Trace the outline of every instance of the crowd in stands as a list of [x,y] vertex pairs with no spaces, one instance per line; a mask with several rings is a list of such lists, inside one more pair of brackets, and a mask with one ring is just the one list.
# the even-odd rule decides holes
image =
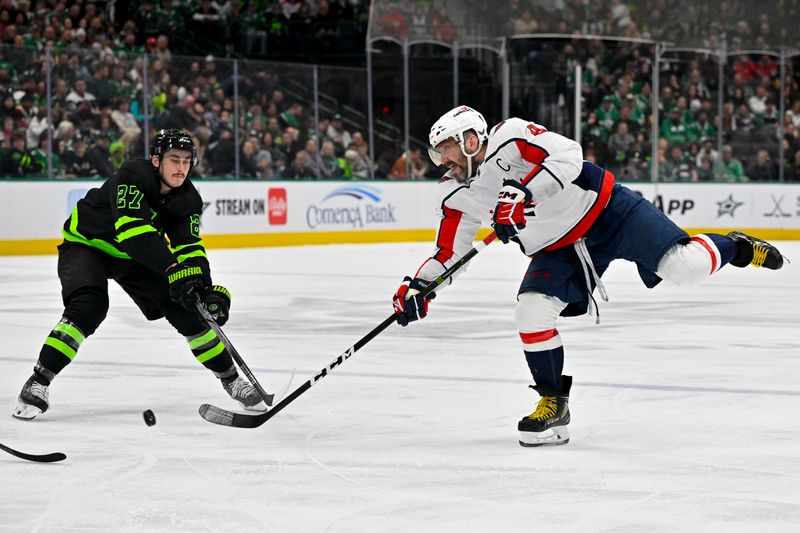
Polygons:
[[[727,31],[728,53],[724,63],[723,86],[719,86],[717,55],[703,52],[665,52],[659,65],[660,90],[657,96],[657,178],[662,181],[722,181],[729,182],[778,180],[778,157],[784,156],[784,180],[800,180],[800,89],[793,61],[787,61],[784,90],[781,94],[780,66],[774,54],[754,52],[737,53],[741,48],[765,50],[779,42],[797,48],[797,29],[788,22],[798,20],[800,6],[786,3],[784,11],[759,9],[756,4],[739,0],[720,0],[721,24],[712,24],[712,3],[681,1],[673,6],[661,0],[641,0],[628,4],[619,0],[586,2],[509,0],[508,34],[555,33],[570,35],[577,29],[583,34],[620,36],[632,39],[652,39],[691,44],[717,51],[721,30]],[[559,41],[512,41],[513,59],[527,65],[527,71],[539,79],[555,75],[567,80],[554,82],[562,113],[572,114],[572,95],[575,87],[574,66],[583,66],[581,131],[586,157],[608,167],[627,180],[649,180],[653,163],[653,46],[629,41],[566,38]],[[782,118],[779,112],[782,97],[786,112]],[[723,104],[721,114],[717,100],[721,90]],[[783,121],[783,136],[778,125]]]
[[[172,37],[191,30],[199,35],[222,35],[231,26],[242,24],[249,30],[245,45],[262,42],[258,33],[264,24],[276,29],[278,20],[289,21],[277,37],[268,32],[264,51],[276,49],[278,41],[293,47],[292,40],[280,41],[297,16],[309,15],[325,21],[328,38],[342,42],[340,21],[353,21],[364,12],[364,3],[358,0],[283,1],[238,3],[226,1],[218,2],[133,2],[132,19],[119,19],[122,2],[109,2],[0,0],[0,122],[3,127],[1,170],[5,176],[45,176],[48,171],[48,139],[52,139],[51,169],[56,178],[108,176],[127,157],[144,155],[146,125],[150,137],[160,128],[183,128],[194,137],[200,161],[194,172],[200,176],[233,177],[238,150],[239,176],[253,178],[367,178],[372,172],[363,131],[348,131],[341,116],[334,112],[315,123],[306,98],[290,95],[281,76],[270,70],[268,62],[248,62],[246,72],[234,80],[230,62],[208,55],[203,58],[180,56],[171,49]],[[234,145],[234,82],[238,82],[239,146]],[[46,79],[48,53],[51,58],[51,108],[48,122]],[[257,23],[252,20],[256,15],[264,19]]]
[[[766,54],[733,55],[724,67],[724,86],[719,88],[718,65],[715,55],[677,54],[661,63],[656,132],[657,176],[660,181],[773,181],[779,178],[778,156],[784,156],[784,180],[800,180],[800,92],[795,75],[787,76],[783,95],[786,112],[782,118],[779,113],[780,89],[779,69],[772,57]],[[582,97],[584,116],[581,129],[586,159],[593,159],[628,180],[649,180],[651,176],[653,146],[652,71],[652,55],[643,47],[623,43],[609,44],[599,41],[576,40],[561,47],[562,61],[581,62],[583,66]],[[722,113],[719,113],[718,92],[722,91]],[[783,136],[778,125],[783,120]]]
[[[361,0],[280,0],[253,2],[171,0],[120,2],[45,0],[0,0],[0,174],[7,176],[45,176],[49,166],[58,178],[107,176],[127,157],[144,155],[145,138],[161,128],[183,128],[195,138],[199,157],[197,176],[234,177],[237,159],[240,178],[352,178],[425,179],[440,174],[416,145],[407,153],[397,147],[370,160],[366,126],[336,109],[321,113],[317,124],[308,94],[301,94],[285,73],[265,62],[252,61],[234,78],[231,62],[214,55],[183,56],[186,35],[227,35],[232,48],[246,55],[259,56],[311,46],[343,46],[343,33],[364,22],[369,4]],[[654,143],[660,181],[719,181],[776,180],[780,145],[783,149],[785,180],[800,180],[800,89],[792,61],[787,63],[785,91],[780,95],[779,65],[771,54],[735,54],[727,58],[723,89],[718,86],[716,55],[700,53],[668,54],[660,65],[657,136],[653,141],[652,77],[653,57],[651,45],[578,38],[513,42],[511,61],[527,65],[527,71],[540,79],[555,79],[554,90],[562,93],[561,113],[570,114],[574,67],[582,65],[582,141],[585,157],[611,169],[623,180],[650,180]],[[657,27],[641,16],[677,11],[663,0],[641,0],[634,11],[620,0],[546,1],[507,0],[507,9],[492,11],[506,22],[506,33],[560,33],[579,26],[585,33],[667,38],[679,31],[702,38],[700,29],[710,14],[704,6],[688,18],[697,3],[679,0],[682,24]],[[438,2],[400,0],[383,7],[378,22],[399,36],[432,33],[445,42],[457,37],[459,26]],[[769,13],[744,21],[731,19],[731,34],[745,42],[764,42],[774,31]],[[52,82],[50,118],[48,122],[46,79],[48,55]],[[747,1],[721,0],[734,13],[750,9]],[[239,123],[235,125],[234,92],[238,94]],[[724,105],[720,114],[716,97],[722,89]],[[779,112],[782,97],[786,112],[782,118]],[[536,121],[535,109],[526,115]]]

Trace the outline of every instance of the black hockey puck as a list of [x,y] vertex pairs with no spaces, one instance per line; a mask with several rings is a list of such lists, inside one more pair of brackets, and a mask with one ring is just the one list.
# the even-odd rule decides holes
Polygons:
[[148,426],[152,426],[156,424],[156,419],[154,414],[153,411],[148,409],[143,412],[143,417],[145,422]]

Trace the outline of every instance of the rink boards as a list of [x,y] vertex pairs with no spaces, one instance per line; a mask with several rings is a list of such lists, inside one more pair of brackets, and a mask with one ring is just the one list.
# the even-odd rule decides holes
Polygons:
[[[423,241],[433,239],[438,222],[435,213],[437,203],[436,182],[263,181],[199,180],[194,182],[204,199],[202,231],[207,248],[220,248],[378,242]],[[633,183],[627,185],[643,195],[690,233],[709,231],[724,232],[734,228],[743,229],[767,239],[800,239],[800,185],[758,184],[733,184]],[[55,254],[62,225],[76,203],[89,189],[101,185],[100,181],[54,181],[4,180],[0,183],[0,255]]]

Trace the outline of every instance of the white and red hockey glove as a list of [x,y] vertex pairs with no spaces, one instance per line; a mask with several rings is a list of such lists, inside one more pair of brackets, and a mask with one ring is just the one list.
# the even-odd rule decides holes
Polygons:
[[423,298],[419,293],[430,283],[419,278],[413,278],[406,276],[403,281],[403,283],[397,290],[393,297],[393,304],[398,324],[405,327],[411,322],[424,318],[427,314],[429,301],[435,298],[435,293],[432,293]]
[[505,180],[498,196],[498,202],[495,208],[493,218],[493,227],[497,236],[503,243],[507,243],[511,240],[515,240],[519,232],[526,227],[526,220],[525,209],[531,205],[531,192],[518,182],[511,180]]

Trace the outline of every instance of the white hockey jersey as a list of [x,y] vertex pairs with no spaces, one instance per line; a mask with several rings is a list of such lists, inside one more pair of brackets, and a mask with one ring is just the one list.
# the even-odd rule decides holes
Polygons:
[[435,253],[424,262],[415,276],[427,280],[434,279],[472,248],[472,244],[481,225],[490,225],[503,180],[515,180],[531,190],[533,207],[526,210],[526,226],[519,234],[520,246],[525,254],[531,255],[540,250],[554,250],[574,243],[587,232],[609,201],[614,182],[613,174],[584,161],[581,147],[578,143],[559,134],[547,131],[543,126],[518,118],[510,118],[492,128],[487,144],[484,161],[479,165],[475,176],[465,185],[446,174],[439,183],[438,189],[441,200],[437,212],[440,222],[437,232]]

